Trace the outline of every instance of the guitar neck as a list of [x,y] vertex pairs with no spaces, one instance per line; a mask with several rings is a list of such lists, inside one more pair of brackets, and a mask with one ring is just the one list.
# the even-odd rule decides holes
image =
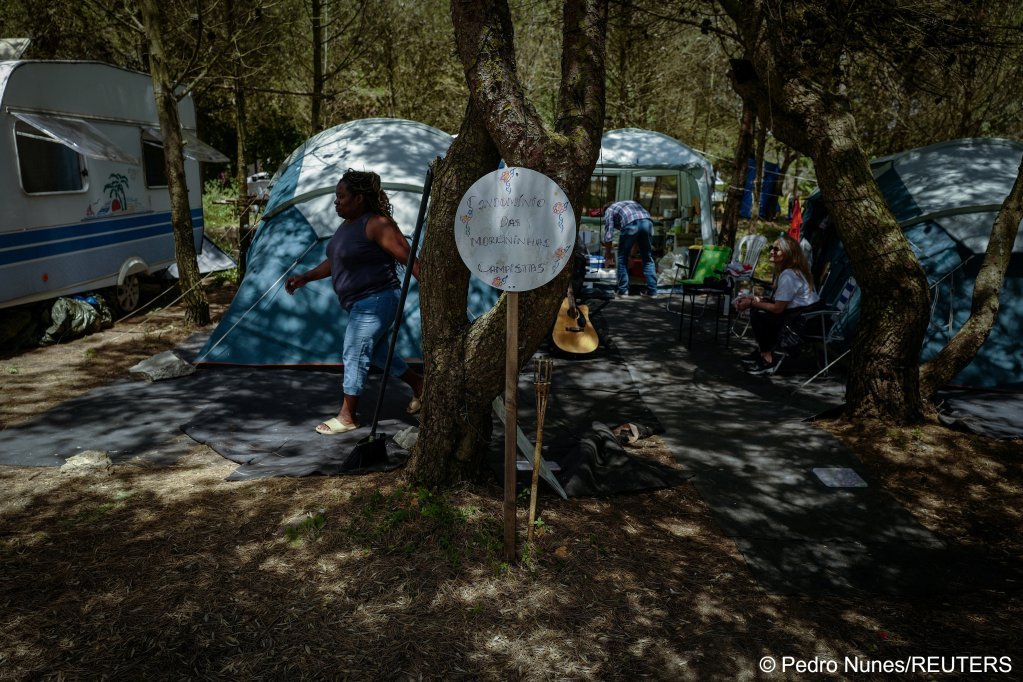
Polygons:
[[572,284],[569,283],[567,292],[568,310],[569,317],[578,317],[578,310],[573,290]]

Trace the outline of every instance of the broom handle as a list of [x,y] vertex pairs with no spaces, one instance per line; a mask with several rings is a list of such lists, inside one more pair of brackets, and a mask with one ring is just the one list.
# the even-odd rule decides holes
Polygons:
[[433,169],[431,164],[427,171],[417,220],[414,231],[396,313],[387,356],[383,372],[383,378],[381,388],[376,402],[370,435],[371,440],[375,438],[379,414],[381,409],[392,360],[403,315],[404,306],[410,284],[413,267],[425,217],[433,179]]

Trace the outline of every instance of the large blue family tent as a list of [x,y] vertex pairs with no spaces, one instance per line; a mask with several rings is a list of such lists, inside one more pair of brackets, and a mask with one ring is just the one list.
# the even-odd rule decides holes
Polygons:
[[[340,223],[333,205],[336,183],[347,168],[377,171],[392,205],[394,219],[407,237],[414,231],[428,165],[434,158],[445,155],[453,139],[449,134],[420,123],[395,119],[363,119],[340,125],[315,135],[293,152],[272,178],[269,200],[249,251],[246,275],[230,307],[197,358],[196,363],[246,365],[340,365],[347,314],[341,307],[328,279],[313,282],[289,296],[283,289],[289,275],[311,269],[324,260],[326,245]],[[420,322],[418,288],[413,280],[395,353],[408,360],[421,361]],[[472,311],[478,315],[488,309],[496,298],[492,292],[476,289],[470,298]]]
[[[974,281],[982,263],[994,220],[1018,173],[1023,151],[1023,143],[1000,139],[967,139],[944,142],[871,161],[874,177],[924,269],[931,287],[932,305],[930,325],[921,354],[921,363],[934,357],[970,316]],[[977,387],[1023,385],[1023,234],[1017,233],[1000,297],[1000,307],[997,321],[974,361],[955,377],[954,383]],[[804,233],[814,246],[814,269],[817,276],[827,263],[831,268],[822,293],[830,301],[853,271],[817,194],[808,199],[809,213],[805,216]],[[852,327],[857,319],[858,295],[854,297],[843,325]]]

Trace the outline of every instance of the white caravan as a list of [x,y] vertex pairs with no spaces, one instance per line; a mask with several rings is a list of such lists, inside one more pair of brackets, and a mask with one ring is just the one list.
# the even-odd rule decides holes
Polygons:
[[[116,285],[120,307],[130,311],[138,302],[138,275],[155,273],[175,263],[175,254],[161,134],[150,76],[96,62],[39,61],[0,61],[0,308]],[[226,156],[199,141],[195,134],[195,110],[190,96],[180,99],[179,110],[185,142],[187,184],[197,250],[201,246],[203,230],[199,161],[227,162]]]

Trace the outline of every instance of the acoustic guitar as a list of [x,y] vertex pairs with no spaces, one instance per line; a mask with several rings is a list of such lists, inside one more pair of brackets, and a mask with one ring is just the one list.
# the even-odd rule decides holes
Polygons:
[[558,348],[565,352],[576,354],[586,354],[595,351],[599,345],[598,334],[589,319],[589,308],[585,305],[577,305],[572,288],[570,283],[567,295],[560,308],[552,333],[553,341]]

